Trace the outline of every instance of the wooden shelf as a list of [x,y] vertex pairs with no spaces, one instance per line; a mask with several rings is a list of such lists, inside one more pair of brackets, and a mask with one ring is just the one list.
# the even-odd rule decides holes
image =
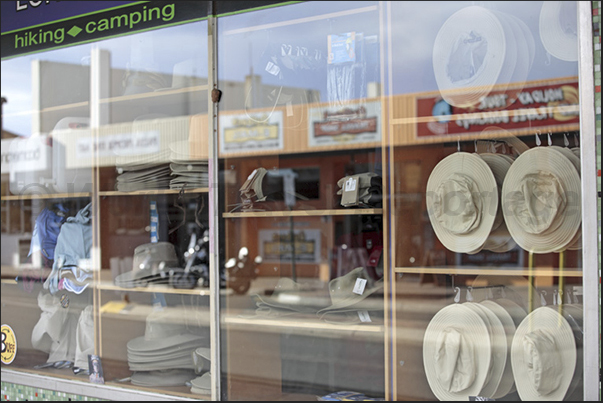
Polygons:
[[[122,191],[100,191],[98,196],[135,196],[144,195],[148,196],[157,195],[161,195],[178,194],[182,190],[176,189],[158,189],[154,190],[145,190],[128,192]],[[195,189],[188,189],[184,191],[185,194],[200,193],[208,193],[210,188],[197,188]]]
[[505,276],[546,276],[583,277],[582,271],[574,270],[567,270],[561,271],[548,268],[542,269],[537,268],[532,270],[525,268],[512,269],[485,267],[452,267],[430,268],[404,267],[399,267],[395,268],[395,273],[426,274],[466,275],[482,275]]
[[68,199],[85,198],[89,198],[93,195],[91,193],[84,192],[80,193],[68,193],[46,194],[42,194],[40,195],[36,194],[14,195],[2,196],[1,199],[3,201],[16,201],[25,200],[60,199]]
[[340,216],[363,215],[378,215],[383,214],[383,209],[331,209],[327,210],[305,210],[283,211],[244,212],[232,213],[224,213],[222,218],[244,218],[267,217],[290,217],[313,216]]

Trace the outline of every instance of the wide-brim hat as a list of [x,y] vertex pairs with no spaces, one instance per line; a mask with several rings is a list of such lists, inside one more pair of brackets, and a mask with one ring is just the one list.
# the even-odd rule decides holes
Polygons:
[[495,177],[487,163],[479,155],[462,152],[458,152],[448,156],[439,162],[432,171],[428,180],[426,191],[426,200],[429,217],[434,230],[438,238],[447,249],[459,253],[474,253],[482,248],[492,230],[499,204],[499,194]]
[[[321,316],[328,312],[363,309],[369,309],[382,310],[383,306],[379,304],[379,306],[373,306],[362,304],[369,296],[383,289],[383,280],[379,280],[375,282],[370,279],[364,267],[359,267],[346,274],[330,281],[328,287],[331,300],[331,305],[317,311],[317,315]],[[364,288],[357,289],[356,286],[360,283],[364,283]]]
[[504,368],[502,376],[496,391],[492,394],[491,398],[500,399],[516,390],[515,387],[510,355],[511,347],[514,335],[517,327],[510,313],[501,305],[492,300],[485,300],[480,302],[480,304],[486,307],[496,315],[500,321],[505,332],[507,346],[507,350]]
[[428,382],[432,391],[440,401],[456,401],[469,400],[469,396],[478,396],[486,381],[491,362],[491,350],[490,335],[486,325],[478,313],[463,304],[454,304],[446,307],[437,312],[427,326],[423,341],[423,363]]
[[[432,61],[435,78],[442,98],[451,105],[459,107],[468,107],[480,102],[481,98],[489,94],[496,83],[509,84],[518,59],[529,58],[524,54],[518,54],[517,42],[512,32],[515,28],[507,18],[502,18],[500,13],[478,6],[469,6],[461,9],[447,19],[438,32],[433,46]],[[526,45],[520,51],[527,51]]]
[[527,251],[535,253],[547,253],[563,250],[572,242],[581,224],[581,183],[580,176],[572,163],[565,155],[551,147],[536,147],[521,154],[512,165],[507,174],[503,187],[503,212],[509,231],[518,245]]
[[463,304],[478,313],[486,325],[489,331],[491,346],[491,363],[485,383],[478,395],[490,398],[496,393],[502,379],[504,373],[507,357],[507,343],[506,334],[501,321],[495,313],[486,305],[474,302],[466,302]]
[[[276,310],[280,311],[284,311],[312,313],[316,313],[317,307],[305,305],[300,284],[287,277],[280,278],[275,286],[273,293],[269,297],[264,297],[258,294],[254,294],[253,296],[256,300],[256,304],[259,309],[257,313],[261,314]],[[287,312],[280,312],[281,314],[285,314]]]
[[540,12],[539,21],[539,27],[540,39],[547,52],[560,60],[573,62],[577,61],[579,56],[578,45],[578,27],[577,8],[576,3],[572,2],[554,1],[544,1]]
[[511,359],[517,391],[521,399],[525,401],[559,401],[563,400],[572,381],[577,361],[577,354],[576,343],[572,329],[566,319],[554,307],[544,306],[533,310],[524,320],[517,329],[513,340],[511,352]]
[[[550,146],[554,149],[559,151],[573,164],[577,171],[581,177],[581,164],[580,155],[575,153],[572,149],[556,146]],[[576,234],[572,240],[565,249],[570,250],[577,250],[581,249],[582,245],[582,232],[581,225]]]
[[150,371],[138,371],[131,374],[131,383],[138,386],[157,387],[182,386],[197,376],[193,370],[183,369],[168,369],[170,370]]
[[114,280],[116,284],[136,283],[138,280],[151,278],[160,274],[161,263],[165,263],[165,267],[178,267],[179,261],[174,245],[168,242],[155,242],[153,243],[148,243],[137,246],[134,251],[132,270],[118,275]]

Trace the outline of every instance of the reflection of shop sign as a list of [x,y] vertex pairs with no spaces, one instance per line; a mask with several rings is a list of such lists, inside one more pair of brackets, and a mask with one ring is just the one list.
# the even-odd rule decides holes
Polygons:
[[282,111],[274,111],[270,115],[240,116],[220,116],[221,135],[220,148],[221,153],[248,152],[274,150],[281,150],[283,147],[283,136],[282,132],[283,120]]
[[37,137],[8,139],[2,140],[1,165],[1,173],[18,172],[29,172],[47,169],[47,165],[46,150],[47,136],[35,136]]
[[100,137],[85,137],[77,139],[77,146],[76,153],[78,159],[84,159],[91,158],[94,152],[98,157],[144,155],[142,154],[156,153],[160,151],[160,133],[157,131],[141,132],[119,134]]
[[[439,97],[417,98],[417,118],[429,117],[434,119],[419,119],[417,126],[417,137],[444,135],[457,135],[477,133],[490,126],[500,127],[510,132],[521,129],[539,129],[554,130],[555,126],[575,125],[578,130],[579,118],[579,107],[578,84],[576,80],[553,85],[527,86],[520,90],[493,91],[478,104],[471,108],[460,108],[452,106]],[[569,130],[565,126],[563,130]]]
[[[259,233],[259,249],[264,261],[271,262],[275,262],[279,261],[284,262],[290,261],[292,257],[293,244],[289,230],[261,230]],[[295,254],[295,261],[305,263],[317,263],[320,259],[320,230],[297,230],[294,232]]]
[[1,328],[1,362],[6,365],[11,364],[15,358],[17,351],[17,346],[16,337],[11,327],[7,325],[2,325]]
[[460,262],[456,264],[465,265],[485,265],[492,264],[500,266],[512,266],[523,267],[523,259],[519,249],[516,248],[508,252],[497,253],[484,250],[476,254],[468,255],[470,254],[459,254]]
[[351,107],[341,109],[327,108],[314,108],[309,111],[310,132],[309,146],[318,146],[378,142],[381,138],[379,123],[380,106],[380,102],[370,102],[364,105],[361,105],[355,108]]

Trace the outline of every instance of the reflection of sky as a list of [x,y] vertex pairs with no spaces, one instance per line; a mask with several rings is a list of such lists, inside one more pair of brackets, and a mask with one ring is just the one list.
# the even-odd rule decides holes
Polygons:
[[[322,1],[302,3],[224,17],[218,21],[218,45],[219,79],[242,82],[250,72],[260,75],[262,83],[307,88],[320,91],[323,102],[330,96],[328,78],[342,78],[345,73],[342,65],[328,65],[328,35],[352,32],[364,34],[364,41],[357,43],[358,62],[353,74],[353,96],[366,95],[367,82],[382,82],[382,46],[380,26],[380,7],[388,8],[384,2],[363,2]],[[542,1],[514,2],[502,1],[462,2],[391,2],[391,16],[383,15],[386,22],[391,21],[391,60],[385,62],[384,71],[390,66],[393,73],[393,93],[411,93],[437,90],[432,61],[433,45],[439,29],[452,14],[465,7],[476,5],[516,16],[527,24],[534,38],[535,46],[535,59],[527,77],[529,81],[578,75],[578,63],[562,61],[550,55],[544,48],[539,35],[539,19]],[[207,50],[206,21],[102,41],[93,45],[111,50],[111,65],[116,68],[147,67],[170,74],[174,64],[195,55],[200,64],[201,76],[207,76],[207,65],[205,61]],[[80,64],[87,64],[91,45],[82,45],[2,62],[2,93],[9,101],[4,106],[4,125],[7,130],[26,135],[30,132],[31,116],[17,113],[31,110],[31,96],[30,63],[35,58]],[[307,56],[282,58],[282,51],[290,49],[294,57],[297,48],[307,48]],[[278,74],[271,74],[266,70],[269,60],[278,64]],[[302,63],[310,56],[321,56],[314,64]]]

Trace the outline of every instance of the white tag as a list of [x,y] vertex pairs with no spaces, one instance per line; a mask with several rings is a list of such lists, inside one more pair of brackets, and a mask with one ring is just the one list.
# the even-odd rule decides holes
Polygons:
[[247,180],[251,180],[256,174],[257,173],[257,169],[255,170],[248,176]]
[[364,310],[362,311],[358,311],[358,315],[360,319],[360,321],[364,323],[368,323],[372,322],[369,315],[368,311]]
[[348,192],[349,191],[355,191],[356,189],[357,182],[357,178],[349,178],[345,183],[344,191]]
[[353,292],[357,294],[362,295],[364,292],[367,282],[367,280],[365,279],[358,278],[354,287]]

